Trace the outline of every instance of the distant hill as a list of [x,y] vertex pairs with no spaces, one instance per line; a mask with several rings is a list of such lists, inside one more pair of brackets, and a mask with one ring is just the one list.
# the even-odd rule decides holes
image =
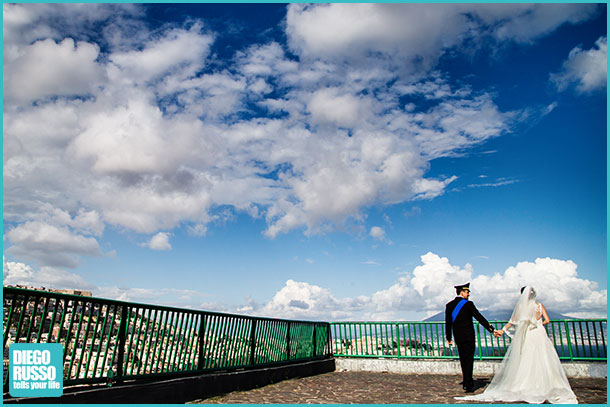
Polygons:
[[[480,310],[481,314],[489,321],[507,321],[510,317],[512,313],[512,309],[510,310]],[[424,320],[425,321],[444,321],[445,319],[444,311],[442,311]],[[562,314],[555,312],[547,310],[550,319],[571,319],[571,318]]]

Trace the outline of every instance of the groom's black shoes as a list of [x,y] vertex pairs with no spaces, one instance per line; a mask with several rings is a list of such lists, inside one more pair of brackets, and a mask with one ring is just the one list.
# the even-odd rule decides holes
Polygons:
[[474,384],[473,382],[469,383],[464,383],[463,381],[463,389],[468,393],[472,393],[474,390]]

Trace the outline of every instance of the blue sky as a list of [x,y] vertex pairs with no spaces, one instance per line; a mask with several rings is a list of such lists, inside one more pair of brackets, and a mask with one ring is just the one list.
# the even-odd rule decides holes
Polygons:
[[606,127],[606,4],[390,4],[234,4],[138,5],[4,4],[3,9],[4,50],[3,223],[4,284],[87,289],[101,297],[246,314],[305,319],[420,319],[438,312],[454,296],[453,285],[471,281],[474,302],[481,309],[510,309],[522,284],[533,284],[548,309],[573,316],[606,316]]

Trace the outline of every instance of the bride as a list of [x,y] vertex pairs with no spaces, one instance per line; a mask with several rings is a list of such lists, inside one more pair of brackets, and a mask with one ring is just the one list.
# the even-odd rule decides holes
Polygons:
[[550,322],[546,311],[542,304],[536,302],[536,293],[533,287],[526,286],[521,289],[521,294],[509,322],[497,333],[501,336],[506,332],[512,339],[505,356],[499,367],[498,371],[485,391],[481,394],[455,398],[459,400],[484,401],[500,401],[538,403],[547,402],[561,404],[578,404],[577,399],[570,386],[555,349],[547,335],[544,325]]

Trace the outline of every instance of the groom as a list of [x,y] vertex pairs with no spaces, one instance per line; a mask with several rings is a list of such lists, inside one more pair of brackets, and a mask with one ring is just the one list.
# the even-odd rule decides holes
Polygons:
[[463,376],[463,387],[466,392],[472,392],[474,387],[473,372],[475,345],[475,333],[472,318],[476,318],[482,326],[490,332],[496,334],[496,332],[489,322],[482,316],[471,301],[467,301],[470,295],[469,283],[455,286],[457,297],[446,305],[445,316],[445,328],[447,341],[450,346],[453,346],[452,335],[452,331],[458,350],[461,368]]

